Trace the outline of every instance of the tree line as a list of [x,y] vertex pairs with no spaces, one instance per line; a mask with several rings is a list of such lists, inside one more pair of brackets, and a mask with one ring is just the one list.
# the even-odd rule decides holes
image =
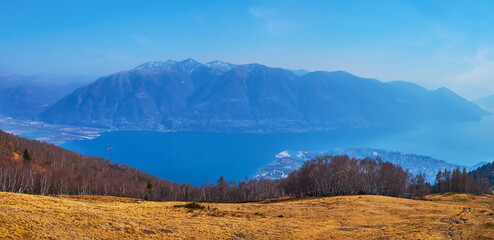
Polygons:
[[490,188],[491,186],[488,178],[479,176],[477,176],[474,172],[468,173],[464,167],[463,171],[457,168],[452,170],[445,169],[444,171],[439,171],[436,176],[435,183],[433,187],[433,191],[437,193],[455,192],[458,193],[467,193],[482,194],[491,192]]
[[107,195],[165,201],[200,201],[241,202],[286,196],[293,197],[350,195],[355,194],[371,194],[401,197],[422,197],[431,192],[451,192],[488,193],[490,185],[486,178],[472,175],[463,170],[448,170],[440,171],[433,186],[426,182],[424,173],[413,176],[406,170],[389,162],[371,158],[359,159],[342,156],[322,156],[305,162],[302,167],[294,171],[286,178],[274,180],[264,179],[259,180],[246,178],[242,181],[225,181],[224,177],[220,177],[216,183],[207,183],[200,187],[196,187],[189,184],[177,184],[145,173],[128,165],[116,164],[104,158],[89,157],[49,144],[23,138],[0,131],[0,191],[37,194],[80,195]]

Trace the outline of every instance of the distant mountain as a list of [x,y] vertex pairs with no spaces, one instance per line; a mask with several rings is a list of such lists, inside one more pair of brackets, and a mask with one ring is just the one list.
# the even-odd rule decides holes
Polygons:
[[0,115],[8,116],[19,119],[36,119],[38,114],[40,113],[49,105],[60,99],[63,95],[59,93],[43,87],[31,85],[23,85],[0,89]]
[[37,86],[49,89],[56,92],[66,95],[72,92],[79,87],[86,84],[90,82],[97,78],[90,76],[60,76],[49,74],[40,74],[31,76],[27,76],[15,74],[0,76],[0,89],[25,85]]
[[490,96],[479,98],[473,102],[485,109],[489,111],[494,111],[494,95],[490,95]]
[[237,65],[219,61],[202,64],[192,59],[182,61],[148,62],[133,69],[105,76],[93,83],[78,89],[43,112],[40,116],[45,122],[115,128],[174,130],[219,131],[254,131],[258,132],[277,131],[301,131],[376,126],[426,120],[476,120],[489,113],[445,88],[432,91],[411,83],[401,82],[384,83],[374,79],[361,78],[342,71],[332,72],[313,72],[298,76],[289,70],[256,64]]
[[427,182],[434,183],[436,174],[439,170],[460,168],[461,169],[465,168],[469,171],[474,170],[486,163],[479,163],[473,166],[463,166],[449,163],[445,161],[432,158],[428,156],[423,156],[414,154],[410,154],[393,151],[375,149],[359,148],[349,148],[347,149],[336,149],[325,152],[304,152],[300,151],[296,152],[290,151],[284,151],[276,155],[276,160],[272,163],[262,168],[254,178],[259,179],[263,178],[276,179],[287,177],[289,173],[301,167],[305,161],[312,159],[318,156],[327,155],[347,155],[352,158],[362,159],[368,157],[374,159],[378,157],[385,161],[401,166],[404,169],[415,175],[421,173],[425,173]]

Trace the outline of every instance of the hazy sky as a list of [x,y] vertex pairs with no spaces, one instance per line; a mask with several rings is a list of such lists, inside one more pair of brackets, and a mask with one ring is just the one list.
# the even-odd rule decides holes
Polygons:
[[0,2],[0,74],[18,73],[28,75],[42,73],[65,75],[102,75],[131,68],[145,61],[170,59],[181,60],[190,57],[202,62],[220,59],[238,64],[255,62],[267,65],[294,69],[321,70],[344,70],[359,76],[377,78],[384,81],[397,80],[413,81],[431,89],[445,86],[470,99],[494,93],[494,1],[413,0],[405,1],[231,1],[20,1]]

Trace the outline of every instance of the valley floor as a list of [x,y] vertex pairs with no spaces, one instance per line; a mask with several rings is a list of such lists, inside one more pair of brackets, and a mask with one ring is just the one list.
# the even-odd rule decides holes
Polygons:
[[190,210],[173,206],[186,203],[172,202],[151,202],[125,198],[93,196],[41,196],[0,192],[0,238],[59,239],[126,239],[130,238],[151,239],[341,239],[349,238],[356,239],[396,238],[417,239],[494,239],[494,197],[490,195],[445,194],[428,196],[428,201],[413,200],[389,197],[365,195],[304,199],[281,199],[261,202],[236,204],[224,203],[200,203],[205,209]]

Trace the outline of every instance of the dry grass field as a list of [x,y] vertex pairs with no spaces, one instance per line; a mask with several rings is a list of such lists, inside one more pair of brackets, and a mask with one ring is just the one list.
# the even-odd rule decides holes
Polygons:
[[494,197],[489,195],[480,196],[463,194],[430,195],[427,201],[365,195],[304,199],[299,200],[283,199],[252,203],[233,204],[227,203],[200,203],[205,209],[190,209],[178,206],[187,203],[167,202],[152,202],[123,198],[92,196],[41,196],[1,192],[0,197],[0,238],[55,239],[240,239],[397,239],[494,239]]

